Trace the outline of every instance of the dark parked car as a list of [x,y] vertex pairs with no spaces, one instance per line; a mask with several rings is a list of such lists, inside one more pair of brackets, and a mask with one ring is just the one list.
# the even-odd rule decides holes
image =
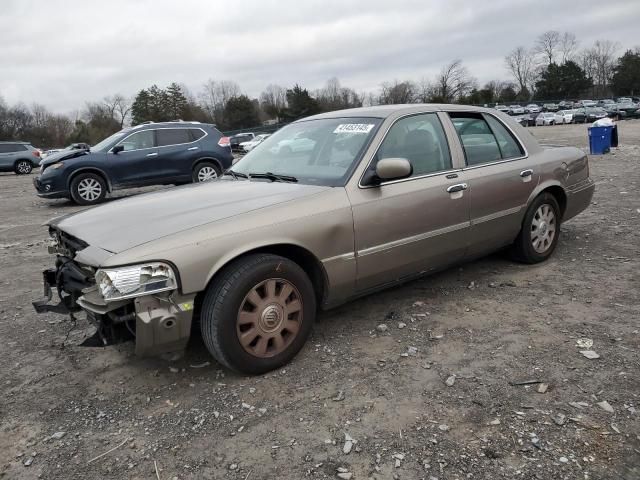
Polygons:
[[628,114],[626,110],[622,109],[616,104],[607,104],[602,107],[606,112],[608,117],[617,120],[622,120],[626,118]]
[[599,119],[607,117],[607,113],[603,108],[595,107],[589,107],[585,109],[586,111],[586,122],[593,122]]
[[14,172],[19,175],[22,174],[29,174],[35,166],[39,165],[41,161],[40,152],[27,142],[14,142],[0,142],[0,172]]
[[163,123],[149,123],[121,130],[87,150],[66,150],[49,156],[42,162],[41,173],[34,181],[38,196],[48,198],[69,198],[81,205],[95,204],[103,200],[108,192],[120,189],[152,185],[177,184],[206,181],[215,178],[232,165],[233,158],[228,137],[224,137],[213,125],[194,122],[167,122]]
[[573,118],[573,123],[585,123],[586,121],[586,109],[582,108],[576,108],[578,109],[574,109]]
[[252,140],[256,137],[254,133],[241,133],[230,137],[230,144],[232,151],[241,151],[242,149],[240,146],[241,143],[247,142]]

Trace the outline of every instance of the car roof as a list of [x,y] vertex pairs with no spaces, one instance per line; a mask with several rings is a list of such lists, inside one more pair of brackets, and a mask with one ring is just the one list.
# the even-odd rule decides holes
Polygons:
[[14,141],[9,140],[5,141],[0,141],[0,144],[19,144],[30,145],[30,142],[22,141]]
[[[150,122],[146,122],[130,127],[131,130],[146,128],[170,127],[177,128],[190,128],[202,126],[211,126],[215,128],[215,125],[211,124],[204,123],[196,121],[185,121],[179,120],[181,121]],[[126,128],[122,130],[126,130]]]
[[468,111],[494,113],[496,109],[466,105],[442,104],[394,104],[392,105],[382,105],[333,111],[311,116],[298,120],[299,121],[345,117],[363,117],[386,118],[398,114],[405,114],[429,112],[449,111],[470,112]]

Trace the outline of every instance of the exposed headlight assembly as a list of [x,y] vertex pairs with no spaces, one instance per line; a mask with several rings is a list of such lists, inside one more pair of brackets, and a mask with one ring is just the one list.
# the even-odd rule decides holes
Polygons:
[[99,269],[96,273],[95,280],[101,294],[106,301],[115,301],[168,291],[177,289],[177,283],[176,276],[171,266],[158,262],[153,262],[144,264],[122,267]]

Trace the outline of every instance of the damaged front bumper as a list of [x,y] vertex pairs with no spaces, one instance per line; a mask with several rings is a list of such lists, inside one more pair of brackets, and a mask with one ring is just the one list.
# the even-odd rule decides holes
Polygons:
[[[43,271],[44,298],[32,303],[37,313],[44,313],[48,312],[73,315],[81,311],[86,312],[87,318],[97,329],[96,334],[84,342],[84,346],[103,346],[130,340],[134,340],[136,354],[142,356],[155,355],[183,350],[186,346],[190,336],[195,295],[181,295],[176,291],[165,292],[147,295],[125,300],[106,302],[97,290],[91,269],[83,268],[68,257],[57,256],[56,267]],[[59,299],[59,303],[52,303],[55,291]]]

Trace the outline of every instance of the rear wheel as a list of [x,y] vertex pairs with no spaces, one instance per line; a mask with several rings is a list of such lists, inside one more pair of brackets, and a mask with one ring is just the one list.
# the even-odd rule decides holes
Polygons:
[[199,162],[196,166],[193,172],[192,177],[194,183],[206,182],[214,179],[218,177],[221,173],[220,169],[215,163],[211,162]]
[[28,160],[18,160],[15,165],[14,168],[15,173],[19,175],[29,174],[31,173],[33,168],[33,164]]
[[205,344],[215,359],[228,368],[247,374],[260,374],[282,366],[290,361],[303,346],[310,333],[316,314],[315,292],[312,284],[303,269],[289,259],[271,254],[256,254],[241,258],[231,264],[213,280],[207,289],[202,305],[200,320],[202,335]]
[[535,198],[527,210],[521,230],[512,247],[512,254],[515,259],[524,263],[532,264],[541,262],[550,257],[556,247],[560,232],[561,214],[559,205],[554,196],[548,193],[544,193]]
[[94,173],[82,173],[73,178],[70,187],[70,191],[73,201],[80,205],[90,205],[99,203],[105,198],[107,191],[106,181],[99,175]]

